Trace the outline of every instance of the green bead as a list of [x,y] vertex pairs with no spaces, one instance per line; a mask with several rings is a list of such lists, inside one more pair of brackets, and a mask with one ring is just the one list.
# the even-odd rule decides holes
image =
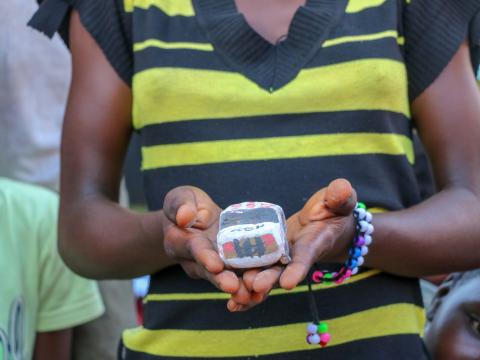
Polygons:
[[357,205],[358,208],[366,209],[366,205],[364,203],[360,202],[358,202]]
[[324,280],[332,280],[333,276],[333,275],[332,273],[328,273],[324,275]]
[[327,323],[321,322],[318,326],[318,332],[319,334],[323,334],[328,332],[328,327]]

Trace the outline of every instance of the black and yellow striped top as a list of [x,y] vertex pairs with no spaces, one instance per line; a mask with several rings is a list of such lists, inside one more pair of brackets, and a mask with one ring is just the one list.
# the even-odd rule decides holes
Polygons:
[[[176,186],[190,184],[204,189],[222,207],[241,201],[266,201],[281,205],[288,215],[298,210],[310,195],[333,179],[343,177],[351,181],[360,197],[370,207],[392,210],[408,207],[421,201],[412,165],[415,161],[412,140],[411,102],[429,86],[444,68],[467,35],[467,28],[480,3],[476,0],[309,0],[295,14],[286,40],[273,45],[257,34],[237,11],[233,0],[64,0],[67,5],[47,22],[46,32],[57,29],[70,5],[78,8],[83,24],[96,40],[121,78],[131,86],[133,94],[133,125],[142,137],[143,170],[149,209],[161,209],[166,192]],[[231,314],[226,309],[227,295],[218,292],[207,282],[189,279],[180,268],[174,267],[153,275],[151,288],[145,302],[145,323],[143,327],[125,331],[121,355],[129,359],[247,359],[421,359],[426,357],[420,338],[424,316],[417,281],[368,270],[340,286],[318,286],[314,288],[320,316],[329,322],[333,340],[324,350],[305,343],[306,323],[311,320],[305,284],[290,292],[275,289],[265,303],[248,312]],[[45,10],[54,3],[63,0],[46,0]]]

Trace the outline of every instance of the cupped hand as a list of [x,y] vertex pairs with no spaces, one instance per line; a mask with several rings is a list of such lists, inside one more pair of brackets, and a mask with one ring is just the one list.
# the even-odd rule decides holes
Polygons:
[[180,264],[189,277],[207,279],[219,289],[227,293],[234,294],[240,290],[241,281],[235,273],[226,268],[215,248],[219,216],[221,210],[205,192],[198,188],[190,186],[181,186],[170,191],[165,197],[163,209],[165,217],[163,226],[164,236],[164,245],[166,254]]
[[279,283],[282,288],[289,290],[297,286],[307,275],[313,264],[318,261],[329,262],[344,262],[347,258],[349,249],[355,233],[355,224],[353,213],[357,200],[356,192],[348,181],[344,179],[336,179],[325,188],[321,189],[310,198],[302,209],[287,220],[288,232],[288,237],[290,245],[292,260],[280,276]]
[[307,275],[313,264],[318,261],[340,262],[346,259],[350,245],[354,235],[355,229],[353,214],[357,199],[355,191],[347,180],[337,179],[330,183],[328,187],[321,189],[310,198],[302,209],[287,220],[288,237],[292,259],[291,263],[286,266],[276,265],[266,269],[251,269],[245,272],[241,280],[240,290],[232,296],[228,303],[228,308],[232,311],[244,311],[264,301],[272,289],[279,286],[288,290],[292,289],[300,283]]

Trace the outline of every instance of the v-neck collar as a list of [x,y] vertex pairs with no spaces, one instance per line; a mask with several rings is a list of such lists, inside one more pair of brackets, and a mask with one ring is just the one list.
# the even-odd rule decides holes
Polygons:
[[242,13],[238,12],[234,0],[192,0],[199,23],[206,33],[213,45],[215,50],[231,68],[245,76],[267,91],[274,92],[287,84],[294,79],[305,65],[318,51],[334,26],[344,12],[348,0],[307,0],[305,5],[298,8],[291,22],[287,38],[276,44],[272,44],[255,31],[248,23]]

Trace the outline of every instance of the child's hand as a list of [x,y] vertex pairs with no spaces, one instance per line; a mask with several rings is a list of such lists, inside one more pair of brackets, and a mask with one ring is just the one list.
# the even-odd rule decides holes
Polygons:
[[[228,304],[228,308],[232,311],[239,311],[246,310],[264,301],[273,288],[279,286],[288,290],[292,289],[305,278],[312,265],[318,261],[342,262],[346,259],[351,242],[353,238],[355,225],[353,215],[353,210],[357,201],[356,194],[349,182],[343,179],[337,179],[313,195],[307,202],[301,211],[290,217],[287,222],[292,262],[286,266],[274,266],[265,270],[255,269],[248,270],[243,276],[240,291],[233,295]],[[242,296],[248,292],[249,296]]]
[[313,195],[307,202],[301,211],[293,215],[287,220],[288,232],[288,238],[291,245],[292,262],[286,267],[279,280],[280,286],[288,290],[297,286],[307,275],[313,264],[318,261],[331,262],[342,262],[347,259],[349,249],[355,232],[355,224],[353,213],[357,200],[356,193],[349,182],[344,179],[338,179],[331,182],[328,187],[322,189]]
[[216,238],[218,230],[218,221],[221,210],[206,193],[197,188],[189,186],[182,186],[172,190],[166,195],[163,209],[165,214],[163,227],[164,235],[164,245],[166,253],[180,264],[188,275],[193,278],[202,278],[208,280],[222,291],[233,294],[239,291],[241,283],[237,275],[233,272],[225,269],[225,265],[215,249]]

